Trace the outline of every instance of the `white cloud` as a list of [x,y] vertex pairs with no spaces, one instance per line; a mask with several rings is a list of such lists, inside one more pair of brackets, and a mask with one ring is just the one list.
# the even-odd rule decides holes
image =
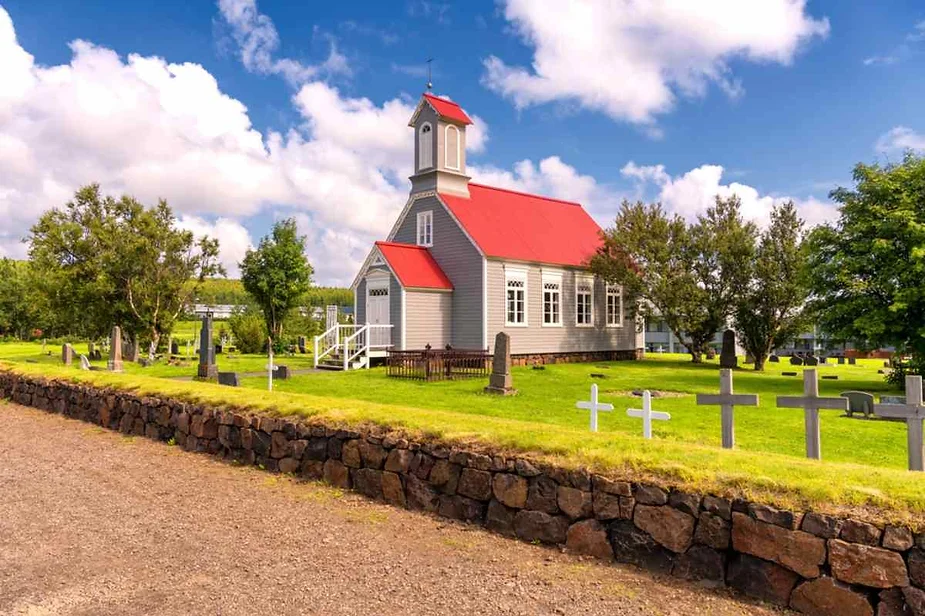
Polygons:
[[917,133],[913,129],[903,126],[897,126],[892,129],[880,137],[876,142],[875,147],[878,152],[890,154],[900,154],[909,150],[919,152],[925,151],[925,134]]
[[813,197],[797,198],[786,196],[762,194],[754,187],[736,182],[722,183],[724,168],[719,165],[702,165],[674,178],[666,172],[663,165],[640,166],[631,161],[620,170],[624,176],[638,180],[644,190],[650,183],[658,189],[657,199],[670,211],[678,214],[688,220],[693,220],[714,204],[716,195],[727,198],[735,193],[741,200],[743,217],[762,226],[767,224],[773,206],[792,199],[808,227],[832,220],[837,216],[836,206],[832,203],[819,200]]
[[218,218],[213,224],[201,217],[188,215],[178,218],[176,226],[182,229],[191,231],[197,239],[204,236],[219,240],[220,252],[220,262],[225,268],[229,277],[238,277],[239,273],[238,265],[243,259],[247,250],[253,246],[253,242],[247,229],[237,221],[225,218]]
[[494,55],[485,60],[484,83],[520,108],[556,101],[575,102],[619,120],[651,125],[656,115],[670,111],[678,95],[702,96],[713,83],[732,97],[743,93],[728,64],[733,60],[790,64],[801,46],[813,38],[827,36],[830,27],[827,18],[815,19],[807,14],[804,0],[699,0],[695,2],[673,2],[666,0],[589,0],[570,2],[536,2],[532,0],[505,0],[504,15],[518,35],[534,50],[531,67],[510,66]]
[[345,57],[339,53],[333,36],[323,34],[316,30],[315,34],[326,38],[329,44],[329,53],[327,59],[319,64],[305,64],[289,58],[274,58],[280,44],[278,33],[271,19],[258,11],[255,0],[218,0],[218,7],[223,18],[230,27],[233,37],[239,48],[239,54],[242,62],[249,71],[265,75],[276,74],[281,75],[294,86],[326,74],[350,74],[350,68]]
[[883,65],[888,65],[893,64],[898,61],[898,57],[891,55],[886,56],[872,56],[868,57],[863,60],[863,64],[866,66]]

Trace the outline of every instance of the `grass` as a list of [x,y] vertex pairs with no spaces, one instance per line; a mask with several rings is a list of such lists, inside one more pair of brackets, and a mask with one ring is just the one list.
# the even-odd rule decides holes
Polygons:
[[[763,406],[738,412],[738,450],[719,449],[719,409],[691,406],[690,392],[715,390],[718,382],[715,366],[696,367],[668,359],[609,364],[609,369],[585,364],[552,366],[543,371],[516,368],[513,381],[522,393],[514,398],[487,397],[478,391],[483,384],[476,381],[422,384],[391,381],[377,371],[304,377],[285,383],[285,387],[315,392],[280,391],[284,383],[277,381],[277,391],[257,393],[252,389],[153,378],[135,374],[118,375],[65,369],[60,366],[0,363],[4,367],[29,375],[61,378],[132,390],[141,395],[168,395],[195,402],[312,419],[348,426],[376,424],[395,428],[417,439],[438,437],[469,446],[503,452],[523,452],[566,467],[581,465],[609,475],[691,490],[742,497],[779,506],[855,515],[875,521],[895,521],[925,528],[925,483],[920,475],[903,470],[905,455],[904,425],[895,423],[844,419],[834,412],[822,414],[823,462],[808,460],[803,457],[802,413],[773,407],[774,394],[801,392],[800,379],[780,377],[778,369],[763,375],[737,372],[737,391],[761,393]],[[622,391],[637,386],[685,392],[685,397],[657,399],[657,408],[672,411],[672,421],[657,425],[653,441],[642,440],[638,422],[622,416],[627,403],[639,400],[609,393],[604,395],[618,410],[602,417],[601,433],[588,433],[586,414],[573,408],[575,400],[586,397],[590,372],[606,372],[610,377],[599,382],[603,391]],[[849,387],[887,392],[872,363],[859,366],[822,368],[842,375],[838,383],[821,382],[822,394],[831,395]]]
[[[0,360],[4,360],[49,366],[61,366],[61,348],[57,345],[47,345],[44,355],[41,342],[0,343]],[[179,378],[196,376],[198,356],[194,354],[187,358],[185,345],[180,346],[181,365],[172,365],[162,360],[148,367],[125,361],[124,366],[125,373],[165,378]],[[267,359],[266,355],[218,354],[216,360],[220,371],[247,373],[266,371]],[[297,355],[288,356],[284,355],[274,357],[274,363],[287,365],[292,369],[304,369],[313,367],[313,359],[311,354]],[[87,354],[86,343],[74,343],[74,349],[79,354]],[[107,359],[104,355],[103,360],[90,362],[93,367],[106,368]]]

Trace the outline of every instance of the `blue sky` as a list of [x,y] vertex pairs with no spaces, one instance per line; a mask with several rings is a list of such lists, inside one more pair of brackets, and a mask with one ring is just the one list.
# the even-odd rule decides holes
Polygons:
[[659,199],[683,216],[696,216],[716,193],[741,195],[747,214],[760,222],[779,199],[794,198],[808,222],[818,223],[835,215],[826,195],[836,184],[848,184],[855,163],[897,160],[905,149],[925,150],[925,78],[925,6],[918,2],[841,2],[778,0],[755,2],[645,3],[590,0],[568,4],[516,0],[451,3],[411,1],[342,3],[223,0],[219,2],[28,0],[0,0],[0,82],[14,85],[0,92],[0,214],[11,223],[0,231],[0,254],[23,255],[19,240],[43,210],[62,203],[80,184],[97,181],[112,192],[129,192],[147,201],[166,196],[188,228],[220,238],[229,267],[281,216],[295,215],[308,239],[318,283],[348,283],[373,239],[385,236],[407,195],[413,141],[405,121],[424,85],[424,60],[434,56],[434,92],[454,99],[479,120],[469,156],[470,174],[482,181],[579,200],[606,226],[622,198]]

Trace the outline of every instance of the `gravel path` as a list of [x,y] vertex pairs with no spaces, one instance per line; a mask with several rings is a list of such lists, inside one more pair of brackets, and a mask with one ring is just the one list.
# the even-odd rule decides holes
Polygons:
[[771,614],[779,612],[630,568],[603,565],[544,548],[501,538],[477,529],[379,504],[314,483],[302,483],[249,468],[237,467],[140,438],[124,437],[83,423],[0,402],[0,614],[315,614],[327,616],[361,614],[500,614],[717,615]]

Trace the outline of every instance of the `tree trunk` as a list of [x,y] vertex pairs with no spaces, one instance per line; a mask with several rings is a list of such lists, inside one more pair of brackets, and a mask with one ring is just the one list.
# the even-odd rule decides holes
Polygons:
[[159,342],[160,335],[156,329],[152,328],[151,335],[151,341],[149,347],[149,355],[148,353],[149,360],[153,362],[155,360],[156,352]]
[[692,358],[692,363],[697,364],[703,363],[703,350],[701,345],[695,343],[691,343],[688,348],[689,348],[689,352]]
[[766,357],[763,355],[755,355],[754,368],[755,371],[764,371]]

